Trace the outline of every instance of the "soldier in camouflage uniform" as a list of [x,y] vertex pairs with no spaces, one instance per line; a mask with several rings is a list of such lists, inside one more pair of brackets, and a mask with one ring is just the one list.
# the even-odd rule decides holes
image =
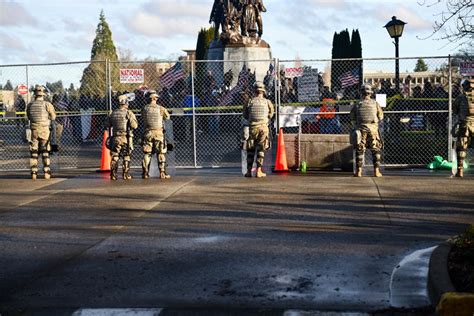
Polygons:
[[118,97],[119,105],[118,109],[114,110],[109,116],[106,125],[113,128],[113,137],[110,145],[111,163],[111,167],[110,165],[111,172],[110,176],[112,180],[117,180],[117,176],[119,156],[121,153],[123,156],[123,179],[128,180],[133,178],[129,173],[130,169],[130,156],[133,149],[133,130],[139,126],[136,118],[132,111],[128,110],[128,98],[125,94]]
[[272,103],[264,97],[265,89],[264,85],[260,82],[256,82],[255,87],[256,96],[249,101],[243,108],[243,117],[249,122],[249,137],[247,141],[247,172],[244,177],[252,177],[251,170],[255,157],[255,153],[257,153],[256,163],[257,165],[257,170],[256,177],[261,178],[267,175],[262,171],[262,167],[266,150],[270,147],[269,132],[269,120],[274,116],[274,108]]
[[459,127],[456,135],[457,139],[456,143],[457,161],[457,177],[463,177],[463,164],[466,157],[467,149],[471,143],[474,135],[474,79],[464,79],[461,84],[464,92],[456,98],[453,104],[453,111],[458,117],[458,121]]
[[166,172],[166,155],[167,149],[164,132],[164,120],[170,119],[170,114],[165,108],[157,103],[158,96],[155,91],[150,91],[149,97],[150,99],[150,103],[144,107],[141,112],[144,125],[143,146],[143,150],[144,156],[142,164],[142,179],[149,179],[149,171],[151,159],[153,153],[157,153],[158,165],[161,179],[168,179],[171,177]]
[[49,154],[51,149],[50,140],[50,134],[51,121],[56,120],[56,114],[52,104],[44,100],[45,92],[44,86],[36,85],[34,92],[34,101],[28,104],[26,108],[27,116],[30,122],[31,134],[31,139],[29,140],[30,150],[30,160],[31,176],[34,181],[37,177],[38,167],[38,158],[40,153],[42,155],[44,175],[45,179],[51,179],[50,161]]
[[374,167],[374,177],[382,177],[380,169],[382,143],[379,131],[379,123],[383,118],[383,112],[379,104],[371,98],[373,92],[370,85],[363,85],[361,91],[362,101],[354,105],[350,113],[351,123],[354,128],[353,135],[359,135],[353,143],[354,148],[356,151],[356,171],[354,175],[356,177],[362,177],[362,165],[366,147],[372,151]]

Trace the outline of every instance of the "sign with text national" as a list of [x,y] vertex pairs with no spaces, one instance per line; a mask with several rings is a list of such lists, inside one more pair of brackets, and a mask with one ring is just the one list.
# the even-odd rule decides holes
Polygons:
[[144,69],[120,69],[120,83],[144,83]]

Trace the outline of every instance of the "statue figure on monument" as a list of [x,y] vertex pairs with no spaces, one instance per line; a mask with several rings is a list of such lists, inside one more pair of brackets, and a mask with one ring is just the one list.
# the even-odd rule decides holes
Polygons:
[[243,0],[244,3],[243,6],[241,22],[241,32],[242,36],[246,36],[255,37],[257,34],[260,39],[263,33],[263,24],[262,19],[261,12],[266,12],[266,8],[263,4],[262,0]]
[[211,11],[209,22],[210,23],[214,22],[215,31],[214,35],[214,39],[217,40],[219,35],[219,27],[221,27],[223,33],[227,33],[228,27],[227,21],[228,19],[228,14],[227,9],[225,3],[228,0],[215,0]]

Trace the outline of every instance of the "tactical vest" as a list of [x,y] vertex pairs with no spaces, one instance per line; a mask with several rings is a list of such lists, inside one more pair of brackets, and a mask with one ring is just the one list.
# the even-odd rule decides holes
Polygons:
[[111,115],[112,125],[115,134],[116,133],[121,132],[125,132],[127,131],[128,111],[127,109],[117,109],[113,111]]
[[463,121],[467,119],[472,120],[474,120],[474,98],[472,94],[472,92],[468,92],[464,95],[461,95],[460,98],[461,98],[459,102],[460,102],[459,113],[458,115],[460,120]]
[[28,108],[28,112],[27,114],[28,118],[31,122],[31,123],[43,125],[47,126],[50,124],[49,115],[49,114],[46,108],[46,102],[43,100],[36,100],[32,102]]
[[249,122],[251,123],[263,121],[268,122],[268,117],[269,113],[268,102],[265,98],[257,97],[251,100],[249,107]]
[[377,109],[376,102],[375,100],[365,100],[359,104],[357,110],[357,124],[365,124],[378,123]]
[[163,119],[159,106],[150,104],[145,107],[143,121],[144,119],[145,129],[157,129],[161,130],[163,127]]
[[[468,104],[468,116],[472,118],[474,118],[474,90],[470,89],[472,90],[466,93]],[[471,84],[472,86],[472,83]]]

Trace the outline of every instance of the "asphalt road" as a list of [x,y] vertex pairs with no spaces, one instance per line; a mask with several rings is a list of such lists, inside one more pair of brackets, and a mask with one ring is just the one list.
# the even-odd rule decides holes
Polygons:
[[446,174],[387,174],[382,178],[354,178],[347,174],[271,175],[265,179],[246,179],[235,169],[215,170],[177,170],[175,177],[169,181],[134,179],[130,181],[110,182],[105,174],[91,173],[80,175],[63,174],[50,181],[30,181],[24,175],[0,174],[0,312],[11,314],[24,310],[83,308],[149,308],[168,307],[191,308],[260,308],[359,311],[366,312],[390,307],[390,279],[393,270],[403,258],[414,251],[434,246],[465,229],[468,223],[474,223],[473,176],[462,179],[452,179]]

